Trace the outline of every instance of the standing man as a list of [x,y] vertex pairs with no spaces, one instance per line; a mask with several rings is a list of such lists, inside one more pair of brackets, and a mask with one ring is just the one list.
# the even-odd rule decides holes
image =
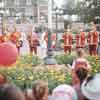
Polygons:
[[82,28],[81,27],[79,34],[76,34],[76,38],[75,36],[76,40],[76,49],[80,48],[84,48],[85,46],[85,31],[84,33]]
[[80,48],[80,34],[79,33],[75,35],[76,45],[76,49]]
[[18,50],[18,53],[22,44],[20,43],[19,42],[21,35],[21,33],[19,31],[18,33],[15,27],[14,26],[14,30],[10,35],[10,41],[14,44],[15,44]]
[[95,24],[92,28],[92,31],[88,33],[88,39],[89,51],[90,55],[97,55],[97,50],[99,37],[99,33],[96,31],[96,27]]
[[32,32],[31,39],[31,52],[36,55],[37,55],[37,46],[39,46],[39,38],[36,32]]
[[80,47],[83,48],[85,47],[85,32],[83,32],[83,29],[80,29]]
[[56,48],[56,34],[54,33],[53,32],[51,36],[52,44],[52,48]]
[[64,35],[63,33],[64,46],[64,52],[66,53],[68,53],[66,52],[71,53],[72,47],[72,37],[73,39],[72,34],[69,28],[66,33],[65,31]]

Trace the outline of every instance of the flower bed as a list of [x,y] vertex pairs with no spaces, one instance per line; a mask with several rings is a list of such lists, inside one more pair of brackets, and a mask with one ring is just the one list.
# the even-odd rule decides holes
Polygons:
[[[1,67],[0,69],[0,73],[2,73],[6,75],[8,79],[9,82],[12,83],[13,83],[20,87],[21,89],[30,88],[32,84],[35,80],[41,80],[39,79],[46,80],[48,83],[50,91],[51,90],[58,85],[62,83],[64,83],[71,84],[71,80],[72,80],[70,71],[68,71],[67,67],[62,64],[72,63],[73,60],[75,56],[71,55],[67,55],[61,54],[63,55],[58,55],[55,57],[60,65],[56,65],[48,66],[41,64],[42,62],[42,60],[35,56],[34,57],[30,56],[27,56],[19,57],[16,63],[17,64],[12,65],[11,67],[5,68]],[[92,74],[99,72],[100,72],[100,60],[95,57],[87,56],[86,59],[88,59],[92,66]]]
[[[86,55],[85,57],[89,62],[92,68],[91,73],[91,74],[100,73],[100,58],[99,58],[96,56],[88,56]],[[55,57],[57,60],[58,64],[72,64],[73,59],[75,59],[75,55],[71,55],[61,54],[62,55],[58,55]]]
[[[36,80],[44,80],[48,82],[49,88],[51,90],[58,85],[62,83],[72,84],[71,83],[71,75],[68,71],[66,67],[62,65],[60,67],[59,65],[55,66],[51,65],[53,66],[48,66],[41,64],[40,66],[40,64],[42,60],[37,57],[25,56],[24,57],[20,57],[17,61],[16,64],[12,65],[12,67],[5,68],[1,67],[0,69],[0,73],[2,73],[6,75],[8,79],[9,82],[12,83],[16,84],[18,86],[22,89],[31,88],[32,83]],[[35,64],[31,61],[36,61]],[[32,66],[35,65],[37,66]]]

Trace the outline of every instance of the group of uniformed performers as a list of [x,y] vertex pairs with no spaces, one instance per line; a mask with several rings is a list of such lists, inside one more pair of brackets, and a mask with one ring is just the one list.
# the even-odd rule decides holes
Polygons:
[[[71,30],[68,28],[67,32],[64,33],[62,37],[64,41],[64,52],[67,53],[71,53],[73,46],[73,41],[74,39],[76,43],[75,47],[76,49],[81,48],[85,48],[86,45],[88,45],[89,49],[89,54],[92,55],[97,55],[98,42],[99,38],[99,33],[97,31],[95,26],[93,26],[91,31],[86,34],[86,32],[84,32],[82,28],[81,28],[79,33],[74,36],[72,34]],[[8,33],[0,35],[0,43],[2,43],[6,41],[10,41],[9,40],[14,44],[15,44],[18,50],[19,53],[20,49],[23,45],[23,40],[21,40],[22,34],[21,32],[17,32],[16,28],[14,27],[15,28],[14,31],[8,34]],[[34,32],[36,31],[32,31],[30,35],[26,38],[29,43],[30,54],[31,53],[37,54],[37,46],[41,45],[40,44],[40,38],[39,38],[37,33]],[[45,48],[47,49],[48,41],[48,32],[44,32],[41,37],[41,41],[42,39],[41,43],[44,47]],[[51,36],[52,44],[52,48],[56,48],[56,35],[54,32]]]
[[64,43],[64,52],[67,53],[71,53],[72,48],[72,44],[73,38],[76,42],[76,46],[75,47],[76,49],[81,48],[85,48],[85,47],[88,43],[89,50],[89,54],[92,55],[97,55],[97,51],[99,38],[99,33],[97,31],[95,26],[93,26],[92,29],[92,31],[91,31],[86,34],[87,33],[82,30],[84,29],[80,29],[80,30],[79,34],[76,34],[74,39],[73,36],[70,30],[68,28],[68,31],[64,33],[62,39],[63,37]]
[[[0,43],[6,42],[9,41],[14,44],[17,48],[19,53],[20,53],[20,50],[25,43],[26,46],[25,40],[24,42],[25,38],[29,43],[28,46],[29,44],[30,52],[31,54],[33,51],[35,55],[37,53],[36,50],[35,46],[36,47],[35,45],[39,44],[39,40],[38,37],[37,38],[35,33],[31,33],[30,37],[24,35],[26,35],[26,34],[22,32],[18,32],[14,26],[14,28],[13,32],[10,32],[10,33],[6,31],[6,34],[4,31],[4,33],[0,35]],[[23,49],[24,51],[22,52],[26,53],[24,52],[28,53],[29,53],[29,52],[26,52],[25,49]],[[27,45],[26,48],[28,47]],[[37,41],[38,43],[36,43]]]

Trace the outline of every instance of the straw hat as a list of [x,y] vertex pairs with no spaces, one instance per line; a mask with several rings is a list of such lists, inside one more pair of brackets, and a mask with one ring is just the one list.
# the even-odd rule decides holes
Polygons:
[[81,88],[82,90],[83,95],[91,100],[100,100],[100,74],[96,74],[93,79],[88,82],[86,86],[85,83],[86,85],[86,81],[84,81]]

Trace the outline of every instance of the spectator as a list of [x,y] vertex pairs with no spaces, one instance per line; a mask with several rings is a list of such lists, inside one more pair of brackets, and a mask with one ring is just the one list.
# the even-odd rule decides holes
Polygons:
[[86,79],[88,75],[88,71],[86,69],[82,68],[81,68],[77,70],[76,73],[76,74],[80,81],[80,86],[82,84],[85,79]]
[[76,91],[78,96],[78,100],[84,100],[85,99],[81,91],[81,85],[85,79],[86,79],[88,75],[88,71],[86,69],[82,68],[81,68],[77,70],[76,73],[76,74],[80,81],[80,84],[74,85],[74,87]]
[[41,81],[38,81],[34,82],[32,89],[33,96],[33,100],[48,100],[48,84],[46,82],[39,80]]
[[91,76],[86,79],[83,83],[81,88],[82,90],[82,92],[86,98],[89,98],[86,100],[100,100],[100,74],[96,74],[95,76]]
[[77,94],[74,88],[66,84],[64,84],[57,86],[53,91],[52,95],[52,99],[50,100],[79,100],[77,98]]
[[25,100],[23,93],[17,88],[15,86],[7,84],[0,86],[0,100]]
[[[80,49],[78,50],[77,51],[77,58],[74,60],[71,68],[72,68],[72,83],[73,85],[80,84],[79,78],[77,77],[76,72],[78,69],[83,68],[87,70],[88,71],[90,71],[91,67],[89,63],[84,57],[83,55],[84,55],[83,51]],[[69,66],[69,65],[68,64],[68,66]]]
[[7,83],[7,78],[4,74],[0,74],[0,85],[2,85],[6,83]]
[[33,100],[32,91],[33,90],[29,89],[25,91],[25,99],[28,100]]

